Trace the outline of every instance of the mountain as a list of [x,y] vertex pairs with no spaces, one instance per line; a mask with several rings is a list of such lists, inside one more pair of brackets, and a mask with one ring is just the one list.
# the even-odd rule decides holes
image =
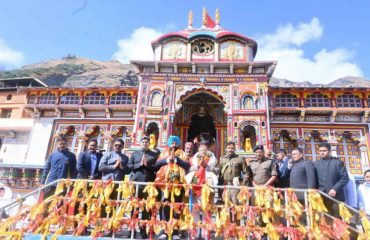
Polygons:
[[23,66],[22,68],[10,71],[0,71],[0,79],[8,78],[27,77],[34,77],[40,79],[49,86],[74,87],[102,87],[107,86],[111,87],[122,86],[138,86],[138,77],[132,65],[128,64],[123,64],[117,61],[112,61],[104,62],[71,56],[69,56],[58,60],[51,60],[39,63]]
[[[74,87],[107,87],[130,86],[138,86],[139,77],[135,72],[133,65],[129,64],[123,64],[117,61],[111,61],[105,62],[94,60],[73,56],[68,56],[58,60],[51,60],[39,63],[23,66],[22,68],[10,71],[0,71],[0,79],[10,78],[33,77],[40,79],[49,86]],[[313,84],[307,81],[303,82],[296,82],[289,80],[272,77],[268,86],[275,87],[291,88],[296,87],[339,87],[363,87],[370,88],[370,81],[366,79],[358,77],[344,77],[336,80],[328,84]]]
[[358,77],[352,77],[348,76],[336,80],[331,82],[327,84],[314,84],[312,83],[307,81],[303,82],[296,82],[285,79],[280,79],[273,77],[270,79],[269,86],[274,87],[290,88],[295,87],[303,87],[310,88],[321,87],[321,86],[325,87],[338,88],[342,87],[353,88],[370,88],[370,80],[364,78]]

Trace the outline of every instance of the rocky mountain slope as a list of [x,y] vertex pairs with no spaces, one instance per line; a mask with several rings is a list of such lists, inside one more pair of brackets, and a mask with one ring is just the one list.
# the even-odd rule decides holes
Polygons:
[[117,86],[138,86],[138,76],[135,74],[133,65],[127,64],[123,64],[117,61],[104,62],[82,58],[78,58],[74,56],[70,56],[57,60],[52,60],[44,62],[23,66],[22,68],[10,71],[0,71],[0,79],[8,78],[27,77],[34,77],[41,80],[50,86],[78,87],[97,86],[95,87],[108,86],[112,87]]
[[[100,87],[107,86],[111,87],[120,86],[138,86],[138,81],[139,79],[132,65],[128,64],[123,64],[117,61],[111,61],[105,62],[83,58],[72,56],[68,56],[58,60],[51,60],[44,62],[23,66],[22,68],[10,71],[0,71],[0,79],[23,77],[34,77],[41,80],[50,86],[75,87]],[[370,80],[358,77],[344,77],[322,86],[335,87],[363,87],[370,88]],[[319,87],[323,84],[313,84],[307,81],[305,82],[296,82],[285,79],[280,79],[272,77],[270,81],[269,85],[273,87]]]

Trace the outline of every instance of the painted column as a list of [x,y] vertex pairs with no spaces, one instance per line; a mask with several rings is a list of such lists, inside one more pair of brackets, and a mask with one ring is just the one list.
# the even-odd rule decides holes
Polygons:
[[368,169],[369,169],[369,159],[367,154],[367,150],[366,141],[365,137],[361,137],[360,144],[359,142],[359,146],[361,153],[361,162],[362,170],[363,172]]
[[78,142],[78,146],[76,156],[80,156],[78,155],[84,150],[84,146],[85,140],[86,139],[82,138],[77,140]]
[[335,133],[333,130],[331,134],[329,137],[328,143],[330,144],[331,148],[331,156],[336,157],[337,157],[337,151],[338,141],[335,135]]

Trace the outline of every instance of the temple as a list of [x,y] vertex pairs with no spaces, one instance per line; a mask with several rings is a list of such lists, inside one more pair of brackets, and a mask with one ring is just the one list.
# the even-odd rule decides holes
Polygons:
[[158,149],[164,149],[169,135],[178,135],[184,143],[203,135],[215,139],[215,152],[218,157],[224,153],[226,142],[231,141],[236,142],[238,154],[247,157],[253,156],[252,148],[259,143],[275,150],[283,148],[289,152],[296,147],[303,147],[307,159],[315,161],[318,155],[318,142],[327,140],[332,146],[333,155],[338,156],[346,165],[350,173],[356,177],[360,177],[365,169],[369,168],[369,118],[370,90],[366,88],[348,88],[319,86],[301,88],[268,86],[278,61],[272,60],[254,61],[258,48],[257,42],[250,38],[223,28],[220,23],[220,13],[216,11],[215,20],[211,19],[204,8],[201,27],[197,28],[193,26],[193,12],[189,13],[188,26],[183,30],[166,34],[151,42],[154,55],[153,61],[132,60],[131,64],[139,79],[138,84],[130,85],[125,84],[76,87],[60,86],[50,86],[35,78],[1,80],[0,90],[0,137],[1,181],[17,189],[30,189],[38,186],[40,171],[48,154],[56,149],[55,141],[58,136],[68,137],[70,150],[78,154],[86,149],[88,139],[97,139],[101,150],[108,151],[112,149],[112,141],[118,138],[124,140],[126,154],[138,148],[140,138],[144,135],[154,134]]

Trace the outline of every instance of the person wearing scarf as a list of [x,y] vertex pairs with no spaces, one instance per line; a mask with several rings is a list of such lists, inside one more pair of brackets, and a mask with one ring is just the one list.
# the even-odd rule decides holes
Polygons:
[[[193,196],[192,197],[194,203],[201,205],[201,197],[202,185],[206,184],[210,186],[217,185],[218,181],[218,177],[213,173],[213,171],[217,163],[217,160],[213,153],[209,151],[209,142],[201,142],[199,145],[198,152],[193,156],[189,173],[186,176],[186,180],[188,184],[195,184],[201,186],[193,186],[192,191]],[[211,213],[208,211],[203,211],[202,216],[204,222],[211,222]],[[194,208],[192,213],[193,215],[194,222],[198,222],[200,219],[200,212]],[[197,234],[199,234],[199,230]],[[212,197],[209,198],[212,199]]]
[[[180,141],[179,137],[175,136],[170,136],[167,142],[169,155],[164,159],[157,161],[155,167],[159,169],[156,175],[155,183],[173,183],[177,184],[186,183],[185,176],[187,170],[189,169],[190,165],[189,163],[181,159],[176,153],[180,148]],[[162,191],[162,202],[167,202],[183,203],[183,198],[184,192],[183,187],[169,186],[159,185],[159,187]],[[162,217],[160,218],[168,222],[169,222],[173,219],[179,219],[179,214],[174,214],[172,209],[172,215],[170,206],[165,206],[160,210]],[[174,229],[172,239],[176,240],[180,238],[178,234],[178,229]],[[167,234],[163,233],[157,239],[167,239]]]

